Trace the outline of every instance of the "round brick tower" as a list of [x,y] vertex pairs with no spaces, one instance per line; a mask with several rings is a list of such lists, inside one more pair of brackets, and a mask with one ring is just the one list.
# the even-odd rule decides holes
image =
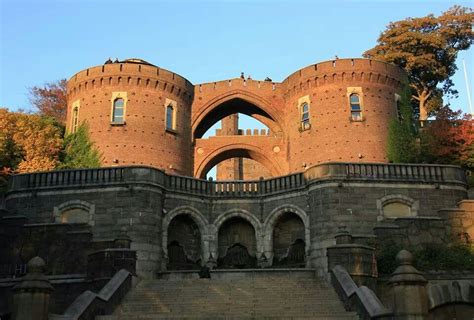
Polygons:
[[286,127],[290,148],[288,155],[290,172],[302,171],[306,168],[319,163],[335,161],[344,162],[387,162],[386,153],[386,145],[389,121],[397,115],[397,103],[406,80],[406,74],[396,66],[367,59],[338,59],[309,66],[294,73],[283,81],[286,106]]
[[192,175],[193,156],[191,129],[191,107],[194,87],[188,80],[174,73],[160,68],[140,59],[130,59],[119,62],[108,61],[103,65],[89,68],[74,75],[68,82],[68,103],[67,132],[74,132],[80,123],[87,122],[91,138],[103,155],[102,166],[124,165],[148,165],[162,169],[171,174]]

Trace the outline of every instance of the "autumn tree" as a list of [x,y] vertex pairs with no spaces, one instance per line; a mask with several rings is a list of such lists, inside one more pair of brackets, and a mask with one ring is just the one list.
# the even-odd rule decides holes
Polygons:
[[0,170],[3,175],[13,173],[20,173],[52,170],[58,166],[58,157],[62,147],[63,127],[53,118],[35,114],[28,114],[20,112],[10,112],[6,109],[0,109]]
[[55,118],[61,123],[64,124],[66,120],[67,106],[67,89],[66,91],[67,81],[64,79],[58,81],[46,84],[42,87],[35,86],[29,89],[30,93],[30,101],[32,105],[38,109],[40,114],[43,115]]
[[421,157],[424,162],[432,163],[453,164],[460,165],[467,169],[474,170],[474,122],[471,116],[467,114],[463,115],[461,111],[453,111],[447,106],[443,106],[438,111],[436,120],[429,123],[426,128],[422,131],[421,138]]
[[474,16],[470,8],[455,6],[437,17],[431,14],[420,18],[410,18],[390,23],[378,39],[378,44],[373,48],[365,52],[362,56],[396,64],[405,70],[408,74],[413,94],[412,98],[417,101],[420,120],[425,120],[434,111],[442,106],[442,94],[456,95],[457,91],[453,87],[452,77],[457,69],[455,62],[459,51],[468,49],[471,45],[474,38],[472,27]]
[[62,154],[60,168],[65,168],[69,169],[76,168],[93,168],[100,167],[101,163],[101,156],[98,150],[94,146],[91,140],[90,141],[88,126],[86,123],[82,123],[78,128],[76,132],[66,135],[64,141],[64,148]]

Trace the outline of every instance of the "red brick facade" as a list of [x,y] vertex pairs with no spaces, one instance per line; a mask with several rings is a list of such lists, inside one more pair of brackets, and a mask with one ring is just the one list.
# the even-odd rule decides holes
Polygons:
[[[329,161],[368,162],[387,162],[385,149],[389,119],[396,117],[396,93],[400,94],[406,76],[402,70],[395,66],[367,59],[341,59],[312,65],[293,73],[281,83],[268,81],[246,80],[240,78],[202,84],[193,85],[183,77],[140,60],[131,60],[94,67],[84,70],[73,76],[68,83],[68,131],[72,130],[73,108],[78,107],[77,115],[79,122],[88,121],[92,139],[103,154],[103,165],[150,165],[174,174],[202,177],[218,162],[234,157],[250,158],[259,162],[273,175],[282,175],[303,170],[308,166]],[[247,114],[267,125],[270,130],[270,135],[254,134],[217,136],[203,139],[202,135],[217,121],[236,113]],[[113,100],[118,96],[126,99],[124,123],[112,123]],[[352,121],[349,97],[352,93],[359,94],[362,120]],[[171,103],[175,109],[174,128],[166,130],[166,108]],[[302,103],[309,104],[308,125],[302,130]]]
[[[219,163],[216,168],[216,180],[259,180],[261,177],[266,178],[272,177],[268,169],[260,163],[249,158],[234,158],[226,160]],[[239,118],[238,114],[233,114],[221,120],[221,129],[216,130],[216,136],[229,136],[242,135],[246,133],[242,130],[239,130]],[[270,132],[266,130],[260,130],[259,134],[264,135]]]

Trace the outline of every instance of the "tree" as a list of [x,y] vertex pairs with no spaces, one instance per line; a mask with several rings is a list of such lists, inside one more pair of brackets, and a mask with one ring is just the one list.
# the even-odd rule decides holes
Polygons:
[[66,135],[64,141],[64,145],[62,157],[62,161],[60,168],[66,169],[79,168],[93,168],[100,167],[101,163],[101,156],[98,150],[94,146],[89,137],[88,125],[86,123],[82,123],[76,132]]
[[413,93],[412,98],[418,102],[420,120],[425,120],[429,114],[442,106],[439,102],[443,94],[449,94],[456,95],[451,78],[457,69],[455,62],[459,51],[466,50],[471,46],[474,36],[472,29],[472,23],[474,16],[470,8],[455,6],[437,17],[431,14],[425,17],[417,18],[412,18],[390,23],[378,39],[378,44],[373,48],[365,52],[363,56],[396,64],[405,70],[408,74]]
[[419,150],[417,140],[417,134],[413,119],[410,88],[407,86],[403,92],[398,102],[397,101],[399,112],[398,118],[391,120],[389,124],[387,147],[387,156],[390,162],[399,163],[417,163]]
[[39,87],[35,86],[29,89],[30,93],[30,102],[38,109],[40,114],[43,115],[52,117],[56,119],[61,123],[64,124],[66,120],[67,106],[67,89],[66,91],[67,81],[64,79],[58,81],[50,83],[46,83],[44,87]]
[[0,109],[0,169],[2,174],[21,173],[53,170],[58,164],[58,158],[62,145],[63,128],[54,118],[33,114],[28,114],[20,112],[10,112],[6,109]]
[[437,119],[433,121],[422,131],[421,138],[421,154],[423,162],[434,163],[451,164],[460,165],[467,169],[474,170],[474,122],[471,116],[467,114],[462,115],[461,110],[457,111],[453,111],[448,106],[444,106],[438,110]]

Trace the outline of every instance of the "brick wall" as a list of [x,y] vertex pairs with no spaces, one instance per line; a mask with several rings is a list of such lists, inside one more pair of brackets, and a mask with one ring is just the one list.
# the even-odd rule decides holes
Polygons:
[[[198,173],[199,157],[209,156],[206,150],[192,149],[204,132],[219,120],[236,113],[247,114],[262,122],[270,129],[271,135],[281,140],[277,146],[281,153],[263,150],[263,156],[278,159],[281,174],[303,171],[305,167],[328,161],[367,162],[386,162],[385,147],[389,120],[396,115],[395,94],[400,94],[406,75],[398,67],[384,63],[365,59],[341,59],[315,64],[297,71],[281,82],[235,79],[195,85],[175,73],[144,63],[123,62],[88,68],[73,76],[68,82],[68,130],[71,130],[73,105],[79,103],[79,120],[89,122],[92,139],[103,154],[103,165],[150,165],[164,170],[169,173],[191,176]],[[110,125],[113,92],[123,92],[127,94],[125,125]],[[358,90],[361,98],[362,121],[350,121],[349,94],[351,89]],[[169,99],[177,103],[176,132],[165,131],[165,107]],[[300,99],[306,99],[310,106],[310,126],[301,131]],[[231,149],[236,139],[229,135],[222,143]],[[253,178],[261,174],[244,174],[244,178]],[[251,155],[254,160],[262,161],[258,157]],[[211,157],[220,157],[219,153]]]

